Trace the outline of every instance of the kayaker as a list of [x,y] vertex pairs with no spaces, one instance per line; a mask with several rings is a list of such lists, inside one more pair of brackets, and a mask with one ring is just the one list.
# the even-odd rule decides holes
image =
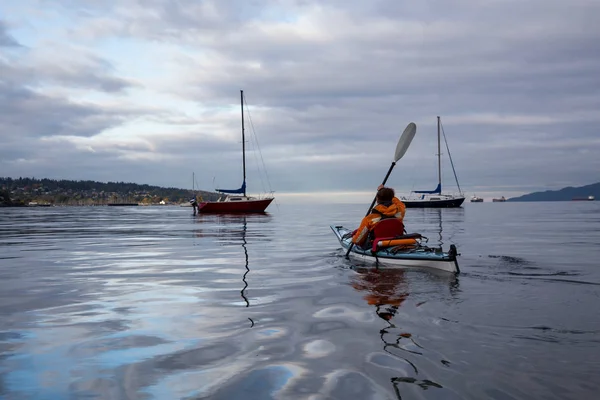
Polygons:
[[369,233],[380,220],[390,218],[396,218],[402,221],[405,214],[405,204],[395,196],[394,189],[380,185],[378,186],[376,199],[377,205],[372,210],[370,214],[363,218],[358,229],[353,232],[352,240],[354,244],[361,246],[365,244],[369,235]]

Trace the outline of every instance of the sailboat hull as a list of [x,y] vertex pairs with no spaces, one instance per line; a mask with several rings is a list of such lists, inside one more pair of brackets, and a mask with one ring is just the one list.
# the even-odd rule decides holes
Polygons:
[[434,200],[430,199],[426,199],[420,200],[421,199],[410,200],[406,200],[402,199],[402,202],[405,204],[406,208],[456,208],[461,207],[465,199],[464,197],[456,197],[458,198],[446,199]]
[[221,213],[225,214],[234,213],[263,213],[273,200],[273,198],[268,198],[266,199],[251,199],[240,201],[203,202],[198,203],[198,209],[200,213]]

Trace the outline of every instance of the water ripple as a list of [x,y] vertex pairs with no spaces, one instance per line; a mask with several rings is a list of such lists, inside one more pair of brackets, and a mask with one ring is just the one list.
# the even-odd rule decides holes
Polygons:
[[[0,398],[15,399],[83,398],[180,399],[366,399],[433,398],[456,399],[505,398],[593,398],[599,389],[595,374],[600,368],[596,354],[600,346],[600,314],[598,308],[600,272],[597,268],[599,231],[590,229],[598,210],[581,214],[551,204],[530,208],[508,204],[471,207],[455,210],[416,210],[407,212],[406,225],[440,244],[456,243],[461,253],[461,275],[412,270],[380,270],[346,261],[327,225],[333,223],[354,226],[364,214],[364,205],[306,205],[282,207],[274,214],[243,216],[192,215],[190,209],[179,207],[5,209],[0,216]],[[569,234],[569,246],[557,235],[559,228]]]

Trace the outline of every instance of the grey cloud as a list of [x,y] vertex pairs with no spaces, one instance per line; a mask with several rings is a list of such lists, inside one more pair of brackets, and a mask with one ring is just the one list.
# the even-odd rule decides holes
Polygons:
[[119,92],[131,87],[140,85],[131,81],[114,75],[114,66],[108,61],[88,51],[63,43],[44,43],[44,47],[32,49],[21,46],[18,42],[5,32],[5,27],[0,19],[0,47],[14,48],[19,51],[9,58],[0,58],[0,79],[17,84],[25,81],[28,87],[43,85],[50,83],[73,88],[93,89],[110,93]]
[[[166,39],[176,41],[183,40],[209,47],[222,58],[222,68],[204,70],[203,63],[188,59],[191,78],[189,96],[202,101],[225,101],[240,85],[253,91],[256,98],[272,106],[297,108],[322,103],[330,103],[350,96],[377,97],[417,91],[421,94],[461,91],[486,95],[493,90],[518,92],[522,95],[549,94],[577,86],[581,90],[592,90],[595,77],[594,69],[598,62],[598,52],[593,51],[599,31],[592,19],[577,20],[584,12],[560,14],[559,6],[570,10],[574,7],[563,3],[534,1],[523,5],[474,7],[467,1],[458,2],[469,10],[454,6],[450,9],[442,2],[429,2],[427,7],[417,7],[417,16],[436,15],[406,29],[416,16],[411,7],[399,6],[397,2],[381,2],[373,8],[346,2],[327,4],[340,6],[340,15],[350,15],[354,10],[362,13],[342,22],[355,21],[357,25],[334,29],[335,21],[330,24],[332,39],[324,41],[312,40],[288,34],[277,35],[257,29],[252,22],[260,18],[260,7],[264,2],[254,5],[254,13],[248,12],[236,2],[205,2],[203,7],[213,9],[211,13],[201,8],[194,11],[182,12],[189,4],[154,1],[147,7],[154,12],[130,13],[130,23],[147,28],[149,36],[167,30],[172,34]],[[388,34],[368,35],[382,23],[392,23]],[[262,69],[247,68],[246,62],[260,63]],[[219,22],[215,25],[202,23],[211,18]],[[198,29],[202,30],[201,34],[189,36]]]
[[119,123],[124,119],[124,115],[114,112],[106,111],[99,107],[72,103],[62,99],[53,98],[39,94],[27,88],[0,82],[0,90],[3,94],[0,98],[0,133],[3,138],[11,137],[30,138],[36,138],[61,135],[70,136],[91,136]]
[[101,64],[96,64],[88,68],[79,69],[71,64],[71,68],[66,68],[60,65],[55,64],[44,67],[44,76],[45,80],[72,87],[91,88],[106,92],[118,92],[124,89],[134,86],[134,84],[126,79],[110,76],[105,73],[103,67],[100,67]]
[[20,47],[21,45],[7,32],[7,28],[5,23],[1,20],[0,21],[0,47]]
[[[94,156],[100,155],[79,150],[67,142],[55,139],[59,137],[92,137],[107,129],[121,125],[125,121],[150,113],[152,110],[130,107],[111,108],[87,103],[76,103],[64,98],[42,94],[33,89],[38,81],[29,79],[31,75],[18,66],[0,60],[0,105],[0,170],[9,176],[38,176],[60,170],[68,173],[79,173],[89,169],[84,167],[91,164]],[[99,160],[98,165],[104,164],[107,160]]]
[[[87,136],[96,133],[100,126],[93,126],[90,120],[95,114],[91,108],[68,103],[60,100],[56,101],[48,97],[36,94],[29,89],[12,87],[3,83],[1,89],[3,93],[0,109],[2,125],[4,135],[32,136],[39,137],[57,135],[64,135]],[[31,118],[22,118],[28,114]]]
[[[405,191],[415,186],[435,185],[435,115],[441,115],[460,179],[466,189],[487,184],[515,188],[540,185],[583,184],[597,181],[598,151],[595,114],[599,108],[600,28],[593,17],[600,11],[598,2],[541,0],[478,3],[466,0],[449,3],[441,0],[412,4],[394,1],[367,2],[335,1],[324,3],[294,1],[253,3],[238,1],[173,2],[156,0],[142,4],[135,1],[113,2],[58,2],[79,11],[83,21],[78,31],[85,37],[148,40],[200,50],[203,58],[184,50],[172,61],[179,66],[173,73],[179,79],[167,91],[215,110],[238,102],[238,89],[245,89],[269,172],[277,191],[355,188],[370,189],[387,167],[392,147],[409,120],[418,123],[418,135],[391,180]],[[207,125],[239,136],[239,115],[209,111],[201,116],[155,115],[155,121],[178,127],[190,135],[152,140],[155,147],[173,160],[162,165],[127,162],[119,171],[169,185],[174,176],[188,176],[194,169],[208,187],[212,187],[212,177],[218,175],[219,184],[239,183],[239,142],[210,141],[204,134]],[[265,28],[264,22],[291,21],[304,11],[316,11],[318,33],[293,31],[282,25]],[[95,81],[93,74],[81,75],[81,81],[60,69],[47,68],[46,78],[71,86]],[[107,75],[117,80],[104,89],[99,81],[90,85],[107,91],[128,87],[117,75]],[[325,158],[327,154],[353,154],[355,160]],[[101,78],[111,67],[91,62]],[[445,179],[452,181],[451,171],[445,167]]]
[[67,87],[93,89],[109,93],[114,93],[138,85],[126,79],[114,76],[114,67],[110,62],[96,55],[68,46],[55,45],[34,56],[22,73],[28,75],[27,79],[32,83],[36,82],[40,84],[52,83]]

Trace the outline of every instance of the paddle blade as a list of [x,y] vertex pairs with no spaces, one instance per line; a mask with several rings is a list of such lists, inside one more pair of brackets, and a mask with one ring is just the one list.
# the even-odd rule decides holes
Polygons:
[[402,158],[406,152],[408,148],[416,133],[416,124],[412,122],[407,125],[404,131],[399,140],[396,148],[394,162],[395,162]]

